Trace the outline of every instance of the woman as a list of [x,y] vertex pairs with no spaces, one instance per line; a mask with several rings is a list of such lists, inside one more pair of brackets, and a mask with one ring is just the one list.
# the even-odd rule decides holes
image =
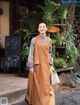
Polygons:
[[39,35],[33,38],[32,37],[30,48],[28,59],[28,63],[30,68],[28,80],[28,87],[26,93],[26,99],[29,105],[55,105],[55,98],[53,89],[51,84],[50,77],[50,68],[53,63],[53,60],[51,55],[52,53],[52,41],[49,37],[48,38],[46,34],[47,28],[45,23],[40,23],[38,27]]

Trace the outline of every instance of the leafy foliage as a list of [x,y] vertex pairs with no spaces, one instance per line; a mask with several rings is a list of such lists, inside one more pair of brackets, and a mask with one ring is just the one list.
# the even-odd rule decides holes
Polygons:
[[23,40],[22,51],[21,50],[22,61],[26,60],[27,57],[29,52],[30,43],[31,39],[33,36],[34,35],[38,34],[36,33],[38,32],[31,32],[27,29],[20,29],[16,31],[15,30],[14,34],[18,33],[19,35],[19,33],[23,35],[23,39],[22,37]]
[[67,32],[65,36],[65,39],[64,39],[66,43],[66,50],[67,62],[68,66],[73,66],[75,63],[76,58],[80,55],[79,54],[74,42],[74,34],[72,30],[71,30],[67,31]]
[[45,0],[45,1],[44,5],[46,6],[44,6],[38,5],[38,7],[42,9],[43,13],[43,18],[42,16],[43,21],[48,25],[46,26],[51,26],[53,22],[53,21],[55,18],[55,16],[53,15],[55,12],[60,6],[59,2],[58,4],[54,2],[52,1],[54,0]]
[[35,10],[31,12],[26,12],[28,13],[21,11],[19,12],[20,16],[24,23],[24,28],[21,28],[15,31],[14,34],[18,33],[18,34],[22,36],[22,41],[23,39],[22,43],[23,41],[22,46],[22,50],[21,53],[23,62],[25,59],[26,61],[27,55],[28,57],[30,42],[32,37],[38,34],[37,28],[39,23],[41,22],[41,14],[38,14],[38,11],[40,10],[35,11],[37,10]]
[[[48,27],[53,25],[54,21],[56,20],[61,23],[64,24],[66,21],[67,26],[70,27],[70,30],[66,30],[66,33],[64,39],[61,38],[61,33],[57,33],[56,35],[52,35],[53,37],[52,36],[52,41],[54,45],[53,47],[54,53],[54,60],[55,66],[56,68],[61,67],[65,64],[65,61],[68,65],[69,66],[73,66],[75,63],[75,61],[78,55],[78,51],[75,45],[74,40],[74,34],[72,30],[71,31],[71,26],[67,21],[67,12],[68,14],[67,6],[65,5],[61,5],[59,2],[58,4],[54,2],[52,1],[54,0],[45,0],[44,4],[43,6],[39,5],[36,6],[34,10],[34,11],[26,13],[25,13],[21,11],[20,10],[20,15],[21,17],[24,21],[25,28],[20,29],[15,32],[19,33],[20,32],[23,37],[24,40],[23,43],[21,55],[22,55],[22,59],[25,60],[27,56],[29,51],[30,41],[32,37],[38,34],[37,29],[37,27],[40,22],[44,22],[46,23]],[[66,43],[66,52],[64,56],[64,60],[63,58],[56,58],[55,54],[55,50],[57,46],[61,45],[62,43]],[[64,31],[64,27],[60,27],[62,28],[60,32]]]
[[61,68],[66,64],[66,60],[62,58],[61,58],[57,57],[59,58],[54,58],[53,62],[54,60],[54,66],[57,68]]

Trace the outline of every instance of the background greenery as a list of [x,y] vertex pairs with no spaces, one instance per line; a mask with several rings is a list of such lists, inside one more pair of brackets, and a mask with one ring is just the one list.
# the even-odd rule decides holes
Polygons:
[[[70,66],[74,66],[75,64],[76,58],[77,58],[79,54],[74,42],[75,39],[73,30],[71,25],[68,21],[67,19],[68,9],[67,5],[61,5],[63,4],[53,2],[53,0],[45,0],[43,7],[42,5],[36,5],[36,8],[35,6],[34,11],[25,13],[26,12],[20,11],[19,14],[22,19],[23,19],[24,23],[24,28],[20,29],[16,31],[15,32],[15,33],[19,33],[21,34],[23,39],[22,51],[21,53],[23,62],[27,58],[29,51],[29,49],[31,38],[38,34],[37,29],[39,23],[41,22],[45,22],[47,25],[47,27],[53,26],[53,24],[64,24],[59,27],[60,28],[60,32],[56,33],[50,33],[50,37],[52,38],[53,46],[53,60],[55,68],[60,68],[65,67],[65,64],[68,68]],[[58,47],[64,47],[64,49],[66,49],[64,54],[61,56],[56,56],[56,48]]]

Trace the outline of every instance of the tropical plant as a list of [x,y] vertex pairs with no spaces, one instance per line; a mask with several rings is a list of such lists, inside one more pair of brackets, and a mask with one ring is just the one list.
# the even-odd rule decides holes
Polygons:
[[[54,53],[53,54],[54,60],[56,57],[54,54],[55,52],[56,54],[56,50],[54,50],[58,47],[61,48],[59,47],[64,48],[65,48],[65,52],[64,55],[61,56],[65,59],[66,59],[66,65],[69,66],[75,66],[76,62],[76,60],[80,55],[78,50],[75,44],[75,35],[72,29],[70,28],[65,34],[65,35],[64,39],[61,39],[61,35],[59,32],[56,36],[55,34],[53,38],[52,37],[53,47],[53,51]],[[58,65],[58,67],[59,67],[59,66]]]
[[43,21],[48,25],[46,26],[52,26],[53,22],[56,18],[55,19],[56,15],[57,14],[53,15],[57,9],[61,6],[59,2],[58,4],[54,2],[52,1],[54,0],[45,0],[44,5],[45,6],[37,5],[37,6],[42,9],[43,13],[43,18],[42,16]]
[[80,55],[79,54],[78,50],[75,45],[74,40],[74,34],[72,30],[70,30],[66,32],[65,39],[64,39],[66,43],[66,52],[67,62],[68,66],[73,66],[75,63],[76,58]]
[[22,61],[24,61],[26,57],[26,60],[29,53],[29,47],[27,42],[25,40],[25,42],[22,47],[22,52],[21,53],[22,57]]
[[29,51],[30,41],[34,34],[35,34],[37,33],[33,33],[29,31],[29,30],[25,28],[26,29],[19,29],[14,32],[14,36],[16,34],[20,34],[22,38],[22,50],[21,51],[22,61],[25,61],[28,55]]
[[[18,33],[20,32],[22,36],[23,34],[23,40],[24,38],[23,42],[21,56],[22,54],[22,59],[25,60],[26,58],[26,56],[28,56],[29,47],[31,38],[38,33],[37,31],[37,27],[40,22],[42,21],[46,23],[48,27],[51,26],[52,26],[54,20],[59,19],[65,19],[66,17],[67,12],[64,12],[67,10],[65,6],[61,6],[61,5],[59,2],[58,4],[54,2],[52,1],[54,0],[45,0],[44,5],[45,6],[37,5],[34,10],[35,11],[24,13],[26,12],[20,11],[20,17],[24,20],[25,26],[25,28],[17,30],[17,34]],[[57,44],[61,43],[59,42],[62,41],[59,35],[57,35],[56,40],[56,44]],[[58,11],[59,10],[61,9],[61,13],[59,12]],[[58,13],[59,14],[54,13],[57,11]]]
[[52,37],[52,42],[57,46],[55,47],[60,46],[61,46],[64,41],[61,37],[60,34],[61,33],[56,33],[56,36],[55,34],[53,39]]
[[66,5],[61,5],[58,11],[58,14],[56,18],[60,21],[61,24],[63,24],[67,21],[65,21],[67,18],[68,9]]
[[26,60],[27,57],[29,52],[30,42],[32,37],[38,34],[37,28],[39,23],[41,22],[41,16],[40,15],[42,14],[38,14],[38,11],[34,10],[34,11],[26,13],[27,12],[20,11],[19,13],[21,18],[24,22],[24,28],[21,28],[15,31],[14,34],[15,36],[16,33],[22,36],[22,47],[21,54],[23,62],[25,60]]
[[43,12],[43,18],[42,16],[43,21],[47,24],[48,27],[54,25],[52,24],[56,21],[59,22],[59,20],[62,24],[65,20],[66,18],[67,20],[67,15],[68,11],[67,10],[67,6],[65,5],[61,5],[60,3],[56,3],[52,0],[45,0],[44,5],[45,6],[38,5],[39,9],[40,7]]
[[54,60],[53,60],[55,68],[58,68],[56,69],[61,68],[66,64],[66,60],[63,58],[57,57],[59,58],[54,58]]
[[[54,2],[52,1],[54,0],[45,0],[44,4],[43,6],[39,5],[37,5],[36,10],[33,11],[28,13],[25,13],[21,11],[20,14],[20,15],[24,21],[25,25],[25,28],[20,29],[15,32],[19,33],[20,32],[23,37],[24,41],[23,39],[22,53],[21,51],[22,57],[22,59],[25,60],[28,54],[29,50],[30,42],[31,38],[37,34],[38,32],[37,33],[37,28],[38,24],[42,21],[46,23],[48,27],[52,26],[55,20],[59,21],[62,25],[63,23],[64,25],[65,21],[70,30],[66,30],[66,32],[63,40],[61,37],[61,32],[65,31],[65,27],[61,26],[60,29],[61,27],[60,33],[57,33],[55,36],[54,33],[51,33],[53,37],[52,36],[52,41],[54,45],[53,48],[54,56],[53,54],[54,60],[54,64],[56,68],[63,67],[63,66],[66,62],[68,65],[69,66],[73,66],[74,63],[75,65],[75,61],[78,54],[78,52],[74,42],[74,35],[71,29],[71,25],[67,22],[67,12],[68,14],[67,6],[65,5],[61,5],[59,2],[58,4]],[[64,44],[65,42],[66,48],[66,52],[64,56],[64,59],[59,57],[60,58],[56,58],[55,54],[56,52],[56,48],[57,46],[61,46],[63,42]]]

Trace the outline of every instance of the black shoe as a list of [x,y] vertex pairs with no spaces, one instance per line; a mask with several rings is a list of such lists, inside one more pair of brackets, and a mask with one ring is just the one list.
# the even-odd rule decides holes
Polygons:
[[26,101],[27,105],[29,105],[29,103],[27,99],[25,97],[25,103]]

